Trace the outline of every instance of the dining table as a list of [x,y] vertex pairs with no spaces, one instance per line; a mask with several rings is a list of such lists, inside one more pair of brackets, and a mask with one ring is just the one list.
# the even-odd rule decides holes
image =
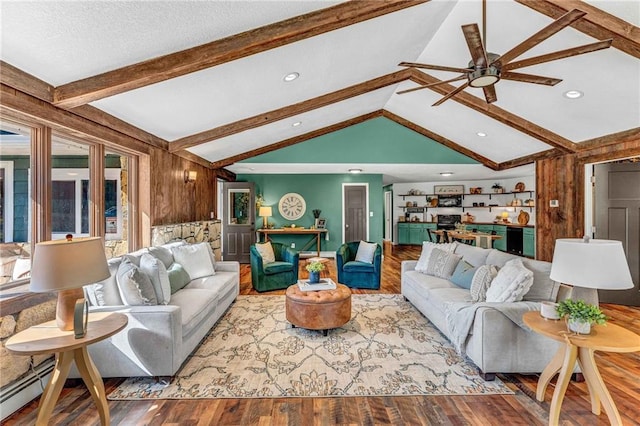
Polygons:
[[492,248],[494,241],[502,238],[502,236],[479,232],[460,231],[452,230],[443,230],[442,229],[433,231],[438,237],[438,242],[448,242],[445,236],[445,231],[449,241],[459,241],[471,245],[475,242],[475,246],[486,248]]

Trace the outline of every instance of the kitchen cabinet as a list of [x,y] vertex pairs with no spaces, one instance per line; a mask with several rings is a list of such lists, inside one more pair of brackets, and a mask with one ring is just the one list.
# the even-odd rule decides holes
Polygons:
[[501,238],[494,241],[493,246],[496,250],[507,251],[507,225],[492,225],[492,230],[496,232],[496,236],[497,235],[501,236]]
[[429,241],[428,229],[436,230],[436,223],[420,223],[406,222],[404,223],[398,222],[398,244],[406,244],[421,245],[425,241]]
[[535,228],[523,228],[523,256],[535,258]]

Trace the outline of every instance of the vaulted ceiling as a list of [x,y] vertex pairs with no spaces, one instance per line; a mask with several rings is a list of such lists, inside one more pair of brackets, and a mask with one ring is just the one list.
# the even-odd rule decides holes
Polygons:
[[[488,51],[501,55],[574,7],[587,12],[586,16],[523,54],[524,59],[613,37],[613,48],[523,68],[522,72],[563,79],[554,87],[503,80],[496,83],[497,102],[489,105],[484,100],[482,89],[467,88],[436,108],[431,105],[461,83],[457,82],[400,95],[398,91],[456,77],[452,72],[409,69],[397,65],[404,60],[466,68],[470,56],[460,25],[483,22],[480,0],[388,1],[344,2],[318,1],[272,1],[148,2],[144,1],[4,2],[0,3],[2,83],[20,87],[17,68],[52,86],[47,101],[86,117],[108,114],[151,135],[146,139],[179,155],[198,156],[212,166],[235,171],[254,156],[303,141],[377,117],[385,117],[472,158],[494,171],[510,169],[556,153],[578,151],[594,144],[609,144],[640,131],[640,1],[518,0],[488,0],[486,43]],[[578,100],[563,95],[571,89],[584,93]],[[294,71],[300,77],[288,83],[283,78]]]

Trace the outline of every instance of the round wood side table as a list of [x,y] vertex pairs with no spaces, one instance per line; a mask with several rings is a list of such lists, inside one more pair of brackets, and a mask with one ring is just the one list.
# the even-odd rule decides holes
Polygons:
[[98,409],[102,425],[110,425],[110,419],[104,384],[100,375],[88,354],[87,346],[105,339],[122,330],[127,324],[128,320],[125,314],[106,312],[102,313],[90,313],[86,336],[76,340],[73,331],[63,331],[58,328],[55,320],[33,326],[16,334],[8,339],[5,345],[6,349],[13,353],[23,355],[56,354],[55,366],[50,379],[41,397],[39,404],[36,425],[47,425],[70,370],[73,361],[74,361]]

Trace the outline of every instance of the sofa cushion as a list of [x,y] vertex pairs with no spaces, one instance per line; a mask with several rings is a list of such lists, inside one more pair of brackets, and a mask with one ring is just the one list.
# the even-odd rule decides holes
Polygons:
[[485,263],[488,264],[498,266],[496,267],[501,268],[509,261],[515,259],[522,259],[521,257],[511,254],[500,251],[496,249],[490,249]]
[[343,265],[343,271],[350,272],[361,272],[372,273],[375,269],[374,265],[370,263],[357,261],[349,261]]
[[181,321],[183,338],[191,333],[203,320],[214,312],[217,301],[216,293],[210,290],[202,289],[190,289],[184,288],[172,296],[172,304],[181,307]]
[[429,258],[429,261],[427,269],[427,274],[447,279],[450,278],[457,265],[461,258],[461,256],[449,251],[442,250],[438,248],[434,248]]
[[187,285],[191,280],[190,276],[184,269],[182,265],[174,262],[167,270],[172,295]]
[[358,247],[357,252],[355,257],[355,261],[360,262],[372,264],[374,259],[376,248],[377,250],[377,243],[371,243],[363,241],[360,241]]
[[97,283],[85,286],[85,293],[92,306],[118,306],[123,304],[118,287],[117,280],[117,274],[118,268],[123,259],[119,257],[108,260],[108,266],[110,274],[110,277]]
[[486,293],[486,298],[487,302],[514,302],[522,300],[523,296],[528,292],[533,282],[533,272],[525,268],[520,258],[507,262],[504,267],[500,269],[496,277],[495,277]]
[[477,269],[473,265],[469,263],[465,260],[460,260],[457,265],[450,279],[452,283],[456,284],[459,287],[466,289],[470,289],[473,278]]
[[163,262],[150,254],[145,254],[141,257],[140,264],[140,270],[146,274],[150,279],[154,289],[158,303],[165,305],[169,303],[171,295],[171,287],[167,270]]
[[561,284],[550,279],[551,262],[540,261],[529,259],[524,259],[523,263],[525,267],[533,272],[533,283],[528,292],[524,295],[523,300],[536,301],[556,301],[558,292]]
[[[426,294],[429,290],[437,288],[451,288],[456,286],[448,280],[434,276],[430,276],[416,271],[407,271],[404,275],[405,280],[410,282],[421,289],[425,290]],[[428,298],[428,294],[424,296]]]
[[186,289],[206,289],[215,292],[217,295],[220,291],[225,292],[228,286],[234,284],[237,278],[237,273],[228,271],[221,271],[217,270],[215,275],[211,276],[203,277],[193,280],[184,287]]
[[263,243],[256,243],[255,246],[256,249],[262,258],[263,265],[270,263],[275,262],[275,256],[274,252],[273,247],[270,241]]
[[466,244],[457,244],[454,252],[462,256],[462,259],[475,267],[478,267],[485,264],[490,251],[482,248],[473,246]]
[[434,243],[424,241],[422,247],[422,251],[415,268],[416,271],[421,272],[426,274],[429,261],[432,251],[436,247],[442,250],[449,251],[454,251],[456,247],[457,243]]
[[263,270],[266,275],[271,275],[294,270],[293,269],[293,264],[288,262],[275,261],[270,263],[263,265]]
[[165,268],[169,268],[174,262],[174,258],[170,248],[162,246],[158,246],[154,247],[148,247],[149,254],[161,261],[165,267]]
[[129,253],[123,255],[122,257],[127,259],[131,261],[135,266],[139,267],[140,265],[140,260],[142,256],[143,255],[147,253],[148,253],[148,248],[142,248],[142,249]]
[[476,271],[472,279],[470,290],[471,301],[475,303],[480,302],[484,302],[486,299],[486,293],[493,280],[497,275],[498,271],[494,265],[481,265]]
[[130,259],[124,258],[118,268],[117,275],[117,281],[120,294],[124,304],[132,306],[149,305],[157,305],[157,298],[152,284],[148,276],[141,271]]
[[185,270],[189,275],[192,280],[201,277],[215,274],[215,272],[209,251],[207,248],[208,243],[199,243],[197,244],[188,244],[171,248],[172,253],[176,262],[183,266]]

